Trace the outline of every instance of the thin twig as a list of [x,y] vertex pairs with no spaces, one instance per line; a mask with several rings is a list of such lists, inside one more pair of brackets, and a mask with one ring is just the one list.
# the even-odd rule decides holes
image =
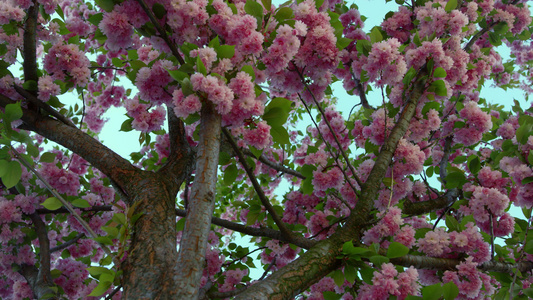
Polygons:
[[[313,101],[314,101],[317,108],[321,114],[337,145],[340,152],[344,159],[354,178],[361,188],[362,182],[358,177],[353,166],[351,165],[350,161],[341,144],[337,137],[336,133],[333,129],[327,117],[326,116],[325,112],[319,103],[314,94],[309,87],[302,74],[296,67],[297,74],[301,77],[300,78],[305,87],[312,97]],[[356,194],[358,194],[358,192],[353,185],[350,180],[346,179]]]
[[77,236],[70,240],[57,246],[50,249],[50,253],[60,251],[74,244],[81,238],[86,235],[83,233],[79,233]]
[[273,169],[283,173],[287,174],[300,178],[304,180],[306,179],[306,177],[300,173],[292,169],[286,167],[280,164],[273,162],[267,158],[262,154],[258,157],[255,156],[251,151],[247,149],[243,149],[243,153],[248,156],[254,158],[258,160],[262,163]]
[[259,198],[263,205],[270,214],[283,235],[290,239],[294,238],[294,233],[288,228],[278,215],[264,193],[254,174],[252,170],[248,165],[244,156],[244,155],[236,143],[231,135],[226,128],[221,128],[228,141],[237,155],[241,164],[245,170]]

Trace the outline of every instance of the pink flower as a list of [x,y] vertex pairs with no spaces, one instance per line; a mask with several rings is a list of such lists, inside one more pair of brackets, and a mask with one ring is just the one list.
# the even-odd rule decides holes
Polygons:
[[244,135],[244,140],[248,145],[253,146],[258,149],[264,149],[272,143],[272,138],[270,135],[270,127],[265,121],[261,121],[256,124],[256,129],[249,129],[245,130]]

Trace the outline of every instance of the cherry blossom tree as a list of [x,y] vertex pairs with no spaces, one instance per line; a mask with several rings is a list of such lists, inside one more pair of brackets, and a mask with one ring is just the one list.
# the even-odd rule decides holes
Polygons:
[[[532,17],[526,0],[397,0],[397,9],[388,13],[379,25],[368,29],[355,3],[338,0],[297,0],[278,5],[268,0],[5,0],[0,2],[0,298],[5,299],[436,299],[533,298],[533,238],[530,232],[533,202],[533,111],[526,103],[533,81]],[[123,110],[121,131],[139,135],[139,145],[123,145],[133,153],[126,159],[105,146],[100,133],[110,115],[104,115],[112,106]],[[480,96],[487,88],[523,91],[524,99],[498,99],[511,105],[494,104],[490,96]],[[332,87],[347,91],[351,110],[341,109]]]

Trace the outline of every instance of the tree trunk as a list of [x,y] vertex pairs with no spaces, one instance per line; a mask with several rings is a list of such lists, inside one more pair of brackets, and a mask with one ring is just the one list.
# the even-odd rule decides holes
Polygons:
[[210,102],[205,102],[202,107],[199,134],[199,141],[196,162],[195,176],[187,209],[187,215],[179,252],[177,276],[173,282],[177,282],[179,293],[175,299],[198,299],[201,278],[205,265],[205,255],[212,217],[214,209],[220,144],[221,124],[221,117]]

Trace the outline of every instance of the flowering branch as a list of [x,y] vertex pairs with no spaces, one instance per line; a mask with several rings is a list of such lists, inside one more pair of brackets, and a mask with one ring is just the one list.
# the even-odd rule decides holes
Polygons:
[[50,249],[50,253],[60,251],[74,244],[80,239],[86,235],[83,233],[79,233],[77,236],[70,240],[62,244],[57,246]]
[[11,146],[11,150],[15,153],[16,158],[37,177],[45,186],[62,204],[69,212],[80,224],[89,234],[91,238],[95,239],[100,245],[100,246],[107,255],[111,255],[111,252],[107,246],[97,241],[96,239],[98,236],[89,225],[74,209],[74,207],[59,194],[56,189],[51,186],[32,165],[27,162],[20,154],[16,149]]
[[442,209],[447,207],[455,201],[460,194],[458,189],[454,188],[447,191],[445,193],[434,199],[418,202],[412,202],[406,199],[404,203],[403,213],[413,216],[414,215],[420,215],[429,213],[437,210]]
[[[430,257],[415,255],[407,255],[400,257],[391,259],[391,263],[407,267],[413,266],[418,269],[443,270],[454,270],[463,260],[459,259]],[[514,264],[510,263],[492,261],[488,261],[478,265],[477,268],[480,270],[490,272],[515,273],[515,269],[524,273],[533,269],[533,262],[525,261]]]
[[288,229],[285,224],[277,214],[274,209],[270,202],[265,195],[252,170],[248,165],[244,156],[242,152],[227,129],[223,128],[222,130],[228,141],[236,153],[238,157],[240,162],[245,170],[261,202],[266,209],[272,217],[272,218],[280,230],[283,236],[288,239],[293,239],[294,233]]
[[174,43],[170,40],[167,34],[166,30],[163,29],[155,18],[152,12],[148,7],[144,0],[137,0],[137,1],[145,12],[161,36],[161,37],[165,42],[171,50],[172,53],[179,63],[181,65],[185,64],[185,63]]

